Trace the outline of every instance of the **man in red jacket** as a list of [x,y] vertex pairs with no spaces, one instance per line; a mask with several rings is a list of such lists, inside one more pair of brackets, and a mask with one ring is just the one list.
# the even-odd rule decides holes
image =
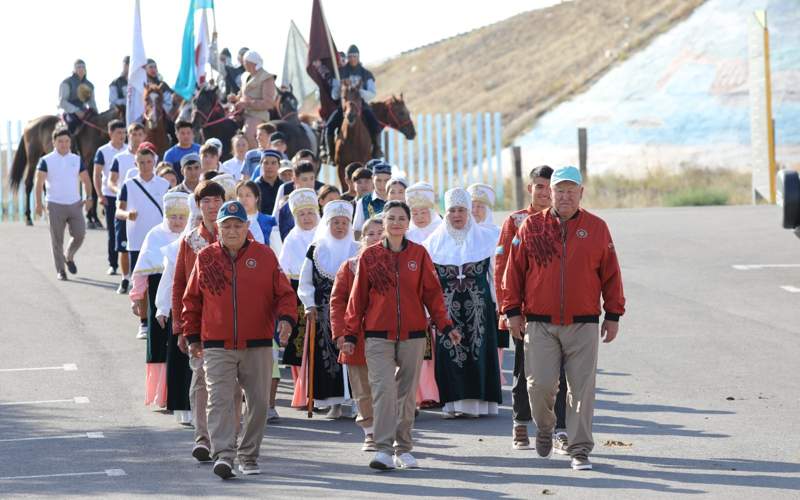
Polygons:
[[524,338],[526,375],[533,416],[537,425],[536,448],[538,456],[549,459],[553,450],[552,434],[555,426],[554,407],[562,359],[570,392],[567,411],[568,452],[572,458],[571,467],[576,470],[589,470],[592,466],[588,457],[593,448],[592,426],[598,346],[598,329],[601,295],[606,316],[599,331],[605,343],[610,342],[617,336],[619,319],[625,313],[625,302],[620,269],[611,235],[604,221],[579,207],[583,191],[581,173],[574,167],[564,167],[555,171],[550,179],[554,207],[527,217],[514,238],[503,280],[503,311],[508,319],[509,328],[514,338],[522,338],[523,323],[527,320]]
[[[502,307],[503,297],[502,279],[505,271],[513,239],[521,225],[528,216],[550,208],[552,204],[550,181],[553,171],[551,167],[544,165],[531,169],[527,189],[531,196],[531,204],[525,208],[512,213],[506,219],[502,227],[496,251],[494,278],[498,307]],[[527,426],[532,420],[530,404],[527,391],[527,383],[524,364],[524,343],[522,339],[514,338],[515,350],[512,390],[512,414],[513,418],[512,447],[518,450],[526,450],[530,448]],[[562,367],[559,383],[559,389],[555,404],[556,423],[554,439],[554,453],[567,454],[568,441],[566,431],[566,403],[567,385]],[[501,314],[498,329],[508,331],[506,319]]]
[[[285,345],[296,318],[296,299],[293,289],[278,264],[277,259],[269,247],[248,239],[249,225],[244,206],[237,201],[229,201],[222,206],[217,217],[220,240],[199,251],[183,299],[184,334],[189,342],[190,355],[194,358],[202,357],[208,394],[208,427],[215,474],[224,479],[233,477],[233,460],[238,452],[239,469],[244,475],[260,474],[257,460],[266,422],[269,387],[271,379],[273,334],[276,322],[281,342]],[[237,384],[241,386],[245,394],[247,407],[238,450],[236,444],[236,415],[234,403]]]

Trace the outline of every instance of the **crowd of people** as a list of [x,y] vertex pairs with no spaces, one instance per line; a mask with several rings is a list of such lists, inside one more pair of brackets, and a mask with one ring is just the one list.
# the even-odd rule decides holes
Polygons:
[[[252,140],[241,132],[231,140],[232,159],[220,163],[223,146],[215,137],[196,144],[191,122],[175,121],[176,144],[160,159],[140,124],[113,120],[108,126],[109,141],[95,152],[93,178],[72,149],[69,128],[53,131],[54,151],[42,157],[37,168],[35,199],[37,215],[48,210],[53,257],[59,281],[78,272],[75,257],[86,233],[82,210],[93,202],[80,194],[97,190],[106,220],[108,275],[121,275],[117,293],[129,296],[138,339],[146,340],[145,404],[176,416],[179,424],[194,427],[193,458],[213,464],[213,473],[225,479],[233,477],[235,460],[242,475],[259,474],[258,455],[267,422],[278,422],[277,387],[283,379],[293,387],[290,408],[324,413],[328,419],[353,418],[364,434],[361,450],[373,453],[368,466],[380,470],[419,467],[412,453],[415,415],[421,410],[439,411],[443,419],[472,419],[497,415],[502,401],[503,350],[513,346],[515,354],[512,385],[512,447],[521,450],[534,448],[539,456],[570,455],[573,470],[591,469],[592,424],[598,344],[614,340],[625,305],[620,269],[607,224],[580,206],[584,181],[576,168],[539,166],[529,173],[530,205],[495,224],[495,191],[486,183],[447,189],[440,212],[433,185],[422,181],[411,184],[382,159],[348,165],[343,190],[318,182],[319,159],[308,149],[286,158],[286,137],[258,123],[251,124]],[[527,430],[532,421],[536,426],[533,446]],[[72,237],[64,252],[64,232]]]

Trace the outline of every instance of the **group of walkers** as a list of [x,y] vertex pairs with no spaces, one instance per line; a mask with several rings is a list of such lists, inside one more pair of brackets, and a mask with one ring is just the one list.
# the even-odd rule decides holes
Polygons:
[[[381,158],[347,166],[345,190],[317,182],[318,158],[308,149],[286,158],[286,137],[257,124],[253,138],[259,146],[250,150],[248,138],[239,133],[232,141],[233,158],[221,164],[222,143],[216,138],[197,145],[190,122],[176,121],[177,142],[160,161],[140,124],[113,120],[108,127],[109,141],[95,154],[93,179],[71,147],[69,130],[59,127],[53,134],[54,151],[39,159],[35,195],[37,215],[48,210],[53,256],[59,281],[77,273],[75,255],[85,236],[82,192],[97,191],[106,216],[108,275],[122,274],[117,293],[128,294],[137,323],[136,337],[146,340],[145,404],[175,415],[181,424],[194,427],[193,458],[212,463],[216,476],[233,478],[235,460],[242,475],[259,474],[258,456],[266,424],[280,419],[276,406],[278,383],[291,372],[293,409],[322,412],[330,419],[353,418],[364,434],[361,450],[374,453],[368,463],[373,469],[416,468],[412,432],[417,411],[438,409],[443,419],[470,419],[497,415],[502,401],[502,349],[514,347],[512,447],[519,450],[534,448],[539,456],[570,455],[572,469],[589,470],[598,343],[614,340],[625,305],[620,268],[607,224],[580,206],[584,181],[575,167],[536,167],[528,175],[529,206],[508,216],[499,228],[494,222],[495,194],[491,186],[480,184],[446,190],[442,214],[431,183],[410,183]],[[537,424],[533,446],[527,431],[531,422]],[[72,238],[65,253],[62,242],[67,227]]]

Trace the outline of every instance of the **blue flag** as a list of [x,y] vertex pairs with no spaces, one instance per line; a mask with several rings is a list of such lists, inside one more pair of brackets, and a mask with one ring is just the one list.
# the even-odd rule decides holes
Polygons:
[[189,11],[187,17],[182,41],[181,60],[180,68],[176,82],[173,88],[176,93],[187,100],[191,99],[195,90],[197,78],[195,64],[195,30],[194,25],[195,11],[198,6],[197,3],[204,4],[209,0],[189,0]]
[[[205,65],[208,47],[200,43],[199,47],[195,25],[195,12],[200,9],[214,9],[214,0],[189,0],[189,8],[181,48],[181,63],[174,89],[180,96],[187,100],[192,98],[197,83],[204,70],[202,69],[198,72],[198,61]],[[201,25],[204,34],[207,35],[206,25]],[[208,40],[201,37],[201,41],[207,44]],[[197,50],[205,51],[200,57]]]

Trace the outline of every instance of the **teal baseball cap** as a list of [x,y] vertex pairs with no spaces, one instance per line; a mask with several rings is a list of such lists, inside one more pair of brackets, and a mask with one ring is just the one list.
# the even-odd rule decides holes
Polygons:
[[243,222],[248,222],[246,211],[243,205],[237,201],[228,201],[222,205],[218,212],[216,222],[219,223],[231,218],[236,218]]
[[555,170],[551,176],[550,185],[554,186],[561,182],[568,181],[573,182],[580,186],[583,180],[580,172],[575,166],[565,166]]

